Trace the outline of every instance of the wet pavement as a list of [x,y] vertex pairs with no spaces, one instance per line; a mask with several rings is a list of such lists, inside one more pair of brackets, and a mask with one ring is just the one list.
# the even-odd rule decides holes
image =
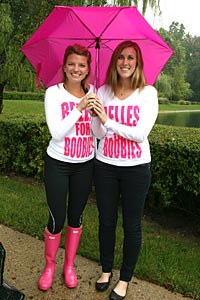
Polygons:
[[[100,276],[101,269],[98,263],[87,259],[79,255],[77,255],[75,263],[76,272],[79,279],[79,285],[74,289],[70,289],[65,286],[62,275],[62,271],[64,258],[64,248],[59,248],[57,259],[57,265],[52,288],[46,292],[40,291],[37,287],[37,282],[44,265],[44,259],[43,255],[44,249],[44,242],[25,234],[15,231],[12,229],[3,225],[0,225],[0,240],[6,251],[6,257],[4,269],[4,279],[25,294],[25,300],[31,299],[36,300],[108,300],[110,291],[118,280],[118,270],[114,270],[112,279],[108,290],[102,293],[95,290],[95,280]],[[171,292],[162,287],[138,279],[134,277],[130,283],[125,300],[185,300],[186,298],[182,295]]]

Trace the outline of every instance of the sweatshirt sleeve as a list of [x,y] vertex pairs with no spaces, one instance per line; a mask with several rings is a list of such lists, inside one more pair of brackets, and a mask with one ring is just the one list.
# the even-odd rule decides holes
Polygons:
[[98,117],[93,117],[92,120],[91,124],[91,128],[93,133],[97,139],[102,139],[106,134],[107,130],[102,124]]
[[45,95],[45,109],[46,121],[51,135],[54,140],[60,141],[66,136],[75,124],[82,114],[79,110],[75,108],[63,119],[61,113],[61,105],[57,99],[56,95],[52,89],[47,89]]
[[117,134],[127,139],[132,140],[139,143],[144,141],[148,136],[151,130],[155,123],[158,113],[158,103],[157,90],[153,87],[147,87],[145,91],[144,92],[144,97],[142,105],[141,104],[140,118],[136,126],[135,127],[131,127],[123,124],[121,124],[109,118],[108,119],[104,125],[107,130],[111,130]]

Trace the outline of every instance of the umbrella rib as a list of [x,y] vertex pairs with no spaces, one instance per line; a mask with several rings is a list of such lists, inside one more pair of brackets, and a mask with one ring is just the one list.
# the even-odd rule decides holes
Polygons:
[[81,23],[94,37],[96,42],[96,46],[95,47],[96,49],[100,49],[100,38],[106,30],[121,11],[127,7],[122,7],[122,9],[121,7],[119,11],[117,11],[117,12],[110,21],[101,33],[99,37],[95,37],[97,36],[92,32],[88,26],[86,26],[77,14],[72,10],[72,11],[77,18]]
[[[95,34],[91,31],[89,27],[85,25],[78,15],[72,10],[71,10],[73,13],[85,28],[95,37]],[[84,38],[83,37],[83,39],[84,39]]]
[[100,36],[101,37],[106,30],[117,16],[118,15],[120,15],[118,14],[122,11],[121,10],[125,9],[124,6],[122,9],[121,7],[119,11],[116,12],[118,13],[114,16],[113,17],[107,25],[102,32]]

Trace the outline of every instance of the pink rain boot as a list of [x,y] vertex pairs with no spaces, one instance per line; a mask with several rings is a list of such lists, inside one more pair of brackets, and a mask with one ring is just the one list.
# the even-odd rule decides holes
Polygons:
[[39,289],[47,291],[45,290],[47,290],[51,287],[54,275],[55,268],[56,264],[55,258],[60,244],[61,234],[61,232],[57,234],[52,234],[46,229],[44,233],[45,241],[45,254],[46,264],[42,274],[39,280],[38,285]]
[[74,288],[77,286],[78,282],[76,274],[74,270],[74,262],[79,243],[81,234],[82,234],[82,226],[78,228],[73,228],[69,226],[67,226],[66,236],[65,249],[65,257],[64,268],[63,273],[64,271],[64,277],[66,286],[70,288]]

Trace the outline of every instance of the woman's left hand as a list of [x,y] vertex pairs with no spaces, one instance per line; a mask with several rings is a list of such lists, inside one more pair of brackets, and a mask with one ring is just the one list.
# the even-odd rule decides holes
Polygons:
[[92,117],[96,117],[97,115],[94,111],[94,104],[98,98],[97,98],[96,94],[92,93],[91,92],[88,96],[87,103],[87,108],[86,108]]

